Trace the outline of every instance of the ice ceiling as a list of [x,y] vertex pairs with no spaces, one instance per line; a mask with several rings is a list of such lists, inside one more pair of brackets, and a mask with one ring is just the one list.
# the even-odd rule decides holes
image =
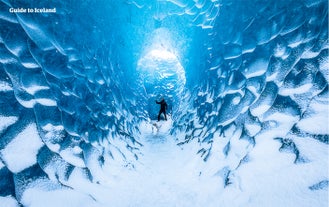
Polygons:
[[[218,193],[201,204],[209,206],[264,206],[270,197],[274,206],[326,206],[328,202],[328,70],[328,2],[324,0],[272,0],[268,1],[222,0],[167,0],[149,1],[145,0],[55,1],[39,1],[1,0],[0,5],[0,149],[0,206],[44,206],[46,200],[33,196],[36,192],[55,197],[59,202],[55,206],[81,206],[78,200],[88,201],[88,206],[119,206],[115,203],[95,196],[99,185],[111,186],[118,169],[138,170],[146,154],[142,153],[147,144],[144,139],[145,123],[154,123],[149,119],[155,119],[158,108],[154,101],[164,96],[169,104],[172,124],[166,135],[174,140],[175,146],[192,153],[190,159],[195,165],[195,175],[202,180],[211,177],[218,177]],[[8,8],[56,8],[56,13],[10,13]],[[66,194],[72,199],[72,203],[60,202]],[[291,193],[291,200],[282,198]],[[86,188],[81,188],[81,183],[85,183]]]

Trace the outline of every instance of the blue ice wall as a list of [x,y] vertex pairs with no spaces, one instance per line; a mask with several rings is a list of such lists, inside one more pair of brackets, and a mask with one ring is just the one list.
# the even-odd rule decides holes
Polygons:
[[[202,136],[204,142],[212,143],[213,136],[216,131],[222,133],[232,125],[242,129],[248,135],[246,124],[245,120],[253,120],[265,129],[265,118],[277,113],[285,113],[297,118],[296,124],[306,116],[311,99],[327,96],[328,90],[327,62],[328,54],[328,31],[326,26],[328,22],[327,2],[299,1],[261,1],[253,2],[237,1],[233,3],[229,1],[221,1],[220,12],[211,29],[206,30],[208,37],[202,39],[203,45],[201,51],[205,51],[202,63],[191,67],[197,66],[202,79],[191,89],[192,93],[193,107],[197,109],[197,115],[185,113],[181,122],[188,117],[197,117],[197,120],[189,118],[190,133],[187,133],[185,143],[194,137],[195,126],[200,125],[204,128]],[[328,144],[328,134],[313,135]],[[253,135],[247,139],[254,145]],[[304,91],[302,87],[307,85],[311,88]],[[304,131],[295,126],[291,130]],[[199,49],[191,52],[198,53]]]
[[[1,89],[1,117],[7,117],[2,119],[0,144],[2,177],[13,186],[4,191],[1,187],[1,196],[13,195],[20,203],[23,193],[30,184],[29,179],[34,183],[46,179],[45,185],[52,189],[59,189],[70,177],[72,173],[79,172],[89,181],[98,179],[97,172],[91,165],[100,167],[104,162],[104,156],[103,143],[109,143],[110,138],[116,137],[124,143],[122,148],[117,150],[122,153],[118,160],[127,160],[130,154],[136,161],[134,150],[140,146],[132,135],[133,131],[138,131],[135,120],[144,119],[143,105],[137,97],[138,90],[128,90],[136,83],[129,81],[133,78],[126,67],[129,55],[121,57],[127,49],[120,34],[120,22],[115,16],[109,19],[103,18],[108,9],[118,12],[119,5],[110,5],[104,8],[101,1],[93,6],[94,12],[90,12],[90,6],[92,2],[84,2],[80,3],[72,2],[24,1],[1,1],[1,37],[0,41],[1,53]],[[10,144],[22,139],[16,137],[35,137],[23,145],[30,145],[29,155],[31,159],[28,163],[24,161],[25,155],[19,156],[13,159],[5,155],[20,154],[20,146],[15,144],[14,151],[7,154]],[[56,14],[30,14],[24,13],[18,14],[10,13],[8,9],[17,7],[31,8],[44,6],[57,8]],[[137,111],[135,105],[140,105],[141,109]],[[36,132],[36,133],[26,135],[27,131]]]
[[[88,13],[88,3],[77,4],[73,3],[63,4],[53,2],[53,7],[61,8],[55,15],[51,16],[35,14],[18,14],[16,20],[3,24],[2,28],[4,45],[18,57],[18,64],[12,63],[4,65],[4,69],[14,84],[18,84],[15,88],[16,99],[26,108],[33,108],[41,128],[50,122],[58,124],[63,122],[68,133],[72,136],[80,136],[87,133],[89,141],[96,141],[108,133],[102,134],[115,122],[104,119],[111,119],[119,121],[121,115],[115,113],[124,113],[123,107],[129,110],[129,106],[117,106],[119,102],[124,104],[122,95],[131,96],[131,91],[127,90],[123,93],[120,88],[124,88],[128,81],[128,75],[123,73],[122,64],[118,61],[119,57],[114,51],[118,50],[110,44],[116,37],[116,33],[111,34],[108,27],[105,27],[103,22],[95,17],[102,15],[96,6],[94,13]],[[34,7],[37,3],[38,7],[49,2],[20,3],[15,1],[12,6]],[[85,12],[87,21],[80,21]],[[2,3],[6,11],[10,7]],[[40,86],[35,91],[31,88]],[[106,38],[106,34],[111,35]]]

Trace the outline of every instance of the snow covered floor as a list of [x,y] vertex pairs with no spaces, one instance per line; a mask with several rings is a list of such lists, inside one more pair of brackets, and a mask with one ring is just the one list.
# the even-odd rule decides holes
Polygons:
[[270,132],[259,135],[257,144],[250,153],[248,162],[229,175],[231,184],[224,188],[221,174],[217,172],[225,165],[231,165],[233,160],[216,160],[216,156],[205,163],[196,155],[197,145],[195,149],[186,147],[182,149],[176,145],[176,138],[171,136],[168,132],[171,126],[171,120],[167,122],[159,122],[145,123],[141,127],[144,147],[143,154],[140,161],[142,165],[132,171],[123,171],[112,184],[108,196],[108,201],[118,207],[139,206],[176,207],[193,206],[197,207],[206,206],[210,207],[223,206],[326,206],[327,202],[325,198],[327,194],[327,187],[313,191],[309,188],[314,184],[326,179],[326,173],[323,169],[327,168],[325,161],[316,155],[326,155],[327,146],[313,139],[306,138],[298,147],[312,146],[308,149],[303,149],[304,155],[315,160],[300,164],[294,164],[295,156],[291,153],[283,153],[278,151],[280,143],[271,137],[281,132],[282,128],[274,129]]
[[[256,136],[256,146],[248,148],[245,141],[241,140],[237,129],[233,134],[227,133],[225,138],[217,136],[213,143],[212,154],[206,163],[196,152],[200,149],[200,145],[195,139],[181,148],[177,143],[177,137],[173,137],[169,132],[172,126],[172,121],[148,122],[143,122],[139,127],[141,131],[140,140],[142,144],[138,161],[125,166],[115,159],[113,163],[106,162],[102,168],[89,166],[93,177],[93,181],[89,180],[80,168],[76,168],[67,180],[61,180],[69,188],[54,183],[42,176],[36,178],[27,185],[20,201],[24,206],[33,207],[55,207],[59,206],[68,207],[168,207],[229,207],[248,206],[253,207],[268,206],[306,206],[313,206],[326,207],[328,203],[328,145],[310,137],[301,137],[291,134],[281,141],[274,138],[284,136],[290,128],[291,120],[278,115],[281,121],[280,127],[274,127]],[[20,146],[19,150],[36,154],[38,146],[26,145],[25,136],[38,140],[35,124],[29,126],[21,133],[1,152],[10,169],[18,171],[35,162],[29,156],[15,158],[9,157],[20,153],[13,153],[10,147],[14,145]],[[17,203],[13,197],[0,197],[0,207],[17,207]],[[223,147],[228,139],[230,143],[230,152],[227,156],[223,154]],[[248,155],[242,164],[235,167],[243,153]],[[299,161],[295,163],[296,155],[294,150],[298,150]],[[229,184],[224,185],[226,177]],[[61,166],[54,164],[54,169]],[[49,175],[51,179],[58,179]]]
[[[257,145],[248,152],[248,158],[245,163],[228,173],[229,185],[223,186],[223,170],[226,165],[232,167],[236,156],[241,152],[235,147],[243,141],[237,139],[236,144],[231,137],[231,147],[234,152],[231,157],[219,158],[223,147],[222,143],[213,142],[220,150],[213,149],[213,155],[207,162],[203,162],[201,158],[196,153],[200,146],[194,143],[182,148],[178,147],[176,139],[168,133],[171,126],[171,120],[164,122],[143,123],[140,127],[142,131],[143,155],[140,160],[141,165],[134,170],[123,171],[111,185],[108,195],[108,201],[118,207],[165,207],[180,207],[191,206],[195,207],[242,206],[248,206],[252,207],[259,206],[327,206],[328,202],[328,174],[328,148],[326,144],[312,138],[288,137],[293,140],[300,151],[301,159],[305,159],[300,163],[294,163],[295,155],[290,151],[279,150],[281,143],[276,139],[281,133],[285,134],[291,120],[287,119],[278,127],[261,134],[256,139]],[[219,142],[224,138],[218,138]]]
[[216,181],[212,182],[209,180],[205,182],[201,180],[195,167],[197,160],[193,163],[193,158],[196,158],[194,150],[183,150],[175,144],[175,138],[169,135],[169,131],[171,126],[171,119],[167,121],[162,121],[158,122],[146,123],[142,126],[143,139],[144,148],[142,149],[143,155],[140,161],[141,165],[134,171],[126,171],[120,174],[110,188],[108,199],[118,207],[171,207],[177,206],[181,207],[194,206],[209,206],[209,197],[215,196],[215,192],[217,187]]

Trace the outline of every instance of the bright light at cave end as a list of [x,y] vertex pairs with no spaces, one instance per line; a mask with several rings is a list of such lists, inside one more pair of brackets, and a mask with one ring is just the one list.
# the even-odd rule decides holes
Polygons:
[[145,54],[138,62],[137,69],[140,73],[143,78],[142,79],[149,81],[147,82],[152,82],[157,81],[169,83],[171,81],[175,79],[175,81],[181,83],[183,86],[185,83],[185,71],[175,54],[163,48],[157,49],[152,49]]
[[152,58],[166,60],[174,60],[178,58],[172,53],[168,51],[164,50],[154,49],[155,50],[151,50],[149,54],[151,57]]

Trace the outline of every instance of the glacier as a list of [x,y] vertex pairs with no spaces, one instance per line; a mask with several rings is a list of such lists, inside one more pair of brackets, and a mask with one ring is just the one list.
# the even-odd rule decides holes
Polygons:
[[[212,207],[231,206],[328,206],[328,163],[329,108],[328,85],[329,78],[328,39],[328,1],[324,0],[139,0],[59,1],[37,0],[0,0],[0,207],[50,207],[54,206],[73,207],[146,207],[203,206]],[[156,121],[159,106],[154,102],[164,97],[168,104],[168,121]],[[54,12],[22,12],[28,8],[40,10],[55,9]]]

